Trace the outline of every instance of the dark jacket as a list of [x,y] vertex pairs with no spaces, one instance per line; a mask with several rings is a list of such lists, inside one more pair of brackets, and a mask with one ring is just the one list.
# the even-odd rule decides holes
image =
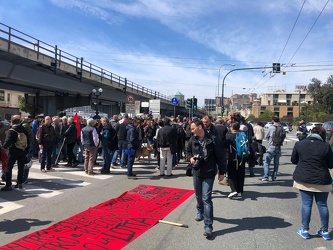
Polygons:
[[77,132],[76,125],[73,121],[73,123],[69,125],[68,129],[65,131],[64,135],[66,138],[66,144],[71,144],[76,142],[77,140]]
[[126,140],[127,133],[126,128],[129,123],[129,120],[127,119],[123,119],[125,120],[116,127],[118,141],[121,140]]
[[215,124],[215,129],[217,133],[218,138],[221,140],[223,146],[225,146],[226,139],[226,135],[228,131],[227,127],[225,125],[221,124],[217,124],[216,126]]
[[178,137],[177,129],[176,128],[169,125],[165,125],[164,127],[159,130],[157,140],[157,147],[166,148],[170,147],[172,145],[177,143]]
[[127,133],[126,142],[127,140],[127,149],[134,149],[136,150],[141,147],[141,140],[139,140],[139,133],[137,129],[137,128],[134,127],[133,124],[129,123],[126,127]]
[[213,125],[211,122],[210,127],[209,129],[205,128],[206,130],[209,134],[217,136],[218,135],[214,124]]
[[45,124],[41,126],[38,131],[39,134],[38,139],[38,143],[39,145],[43,145],[47,143],[51,143],[55,144],[57,138],[54,127],[50,124],[51,125],[48,125]]
[[[25,129],[21,124],[16,124],[18,125],[13,125],[11,129],[9,129],[5,139],[5,141],[2,148],[9,149],[14,155],[16,151],[17,152],[19,153],[23,152],[23,150],[16,148],[15,144],[17,141],[18,137],[18,133],[24,133],[26,136],[28,145],[30,145],[29,136],[29,135]],[[14,129],[15,131],[12,130]]]
[[111,125],[112,124],[108,124],[103,127],[102,138],[102,144],[104,147],[108,147],[111,150],[115,150],[117,147],[118,142],[115,130]]
[[198,137],[192,136],[189,141],[189,145],[187,149],[187,160],[190,161],[190,158],[199,154],[204,158],[200,162],[198,171],[193,169],[193,174],[194,174],[201,178],[214,178],[218,170],[219,174],[222,175],[226,173],[227,169],[225,162],[225,150],[220,141],[216,136],[209,134],[206,131],[203,141],[204,149],[200,143]]
[[328,185],[332,183],[332,178],[328,170],[333,168],[333,153],[331,149],[329,144],[318,139],[313,137],[308,137],[303,140],[296,142],[292,152],[291,161],[293,164],[297,164],[295,170],[293,174],[293,179],[298,182],[304,183],[324,185]]

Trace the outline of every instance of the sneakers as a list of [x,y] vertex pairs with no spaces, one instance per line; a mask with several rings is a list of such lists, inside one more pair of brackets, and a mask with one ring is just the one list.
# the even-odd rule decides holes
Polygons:
[[46,173],[47,171],[45,169],[41,169],[41,172]]
[[212,235],[212,228],[210,227],[206,227],[204,230],[204,231],[203,235],[207,237],[208,238],[210,238]]
[[322,230],[318,230],[317,233],[317,235],[321,236],[322,238],[326,240],[330,240],[331,239],[330,236],[329,232],[325,232]]
[[12,191],[12,187],[10,186],[4,186],[6,187],[2,187],[0,190],[3,191]]
[[[309,232],[307,231],[303,231],[303,228],[299,228],[297,231],[297,232],[301,237],[305,239],[309,239],[310,237]],[[319,232],[318,230],[317,234]]]
[[135,174],[133,174],[128,176],[127,175],[128,179],[133,179],[133,180],[137,179]]
[[228,199],[229,197],[230,199],[237,195],[237,192],[232,192],[228,195]]
[[23,187],[22,184],[17,184],[13,187],[20,189],[24,188]]
[[269,179],[267,178],[261,178],[260,180],[263,182],[269,182]]
[[242,193],[237,193],[236,197],[242,197]]

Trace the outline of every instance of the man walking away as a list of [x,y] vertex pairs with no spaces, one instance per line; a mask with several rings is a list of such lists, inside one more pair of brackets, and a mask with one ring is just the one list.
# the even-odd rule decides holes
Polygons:
[[[277,133],[279,131],[283,132],[284,130],[280,123],[279,124],[279,119],[277,116],[273,116],[272,119],[273,125],[268,128],[267,132],[265,137],[268,142],[268,148],[266,152],[265,160],[264,165],[264,175],[262,179],[261,180],[265,182],[269,182],[269,168],[271,160],[274,159],[274,169],[272,175],[272,181],[276,181],[279,165],[279,161],[281,154],[281,146],[283,142],[284,138],[282,138],[282,135]],[[284,131],[284,135],[285,137],[285,133]]]

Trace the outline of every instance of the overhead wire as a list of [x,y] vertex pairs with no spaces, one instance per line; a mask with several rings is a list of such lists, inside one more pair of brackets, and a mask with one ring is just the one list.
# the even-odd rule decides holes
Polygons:
[[[297,53],[307,38],[320,17],[325,9],[329,1],[330,0],[327,0],[326,4],[324,6],[319,14],[302,41],[287,64],[285,64],[284,68],[286,68],[290,63]],[[288,43],[291,36],[298,20],[301,13],[305,4],[306,0],[304,0],[304,1],[299,12],[292,29],[290,33],[286,43],[282,51],[278,61],[280,62],[282,56]],[[291,71],[288,72],[297,72],[314,71],[331,70],[329,69],[307,69],[309,70]],[[276,73],[275,72],[273,76],[272,74],[269,79],[268,79],[263,83],[257,87],[251,89],[257,89],[263,85],[267,82],[273,77],[275,76]],[[255,84],[252,86],[255,86],[267,76],[267,74],[264,76]],[[304,66],[296,66],[299,67],[306,67]],[[295,65],[292,66],[295,67]]]
[[303,9],[304,5],[306,1],[307,0],[304,0],[304,1],[299,12],[297,17],[291,30],[287,40],[284,47],[278,60],[279,63],[280,61],[282,56],[285,50],[288,43],[293,32],[298,20]]
[[328,1],[326,3],[321,11],[313,24],[304,38],[300,44],[291,58],[287,64],[288,65],[294,57],[300,48],[303,44],[304,42],[307,38],[310,33],[317,22],[319,18],[325,9],[327,5],[330,0],[326,0]]

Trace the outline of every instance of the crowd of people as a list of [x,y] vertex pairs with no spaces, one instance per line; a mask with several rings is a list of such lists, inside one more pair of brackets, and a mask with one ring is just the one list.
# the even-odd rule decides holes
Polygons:
[[[157,158],[159,176],[167,178],[173,176],[172,170],[182,161],[188,163],[187,174],[193,176],[193,182],[197,204],[197,212],[196,221],[204,220],[204,234],[207,238],[212,236],[213,228],[213,216],[212,189],[217,174],[219,184],[230,186],[229,199],[240,199],[243,195],[247,164],[249,172],[249,178],[255,176],[254,169],[255,165],[263,166],[262,182],[275,181],[278,177],[279,161],[285,133],[277,116],[272,117],[272,125],[266,131],[260,121],[255,124],[249,123],[237,112],[230,112],[227,120],[221,119],[215,119],[207,115],[200,119],[195,117],[191,119],[180,117],[181,116],[161,119],[129,117],[126,113],[120,117],[116,114],[110,119],[102,118],[97,115],[86,120],[80,117],[36,117],[32,119],[28,117],[22,118],[18,115],[12,116],[11,127],[0,122],[0,132],[2,171],[2,180],[6,182],[0,191],[12,191],[12,170],[16,161],[18,168],[18,173],[15,188],[21,189],[28,180],[29,168],[32,159],[39,159],[41,172],[46,173],[55,169],[61,161],[68,167],[75,167],[79,164],[83,163],[86,175],[105,174],[110,174],[111,168],[122,168],[127,169],[127,179],[137,179],[133,169],[137,151],[144,146],[153,146],[152,155]],[[294,187],[300,190],[302,205],[302,227],[296,232],[305,239],[310,238],[308,234],[312,203],[315,198],[320,214],[322,226],[316,233],[326,239],[330,239],[328,228],[328,211],[327,204],[328,194],[332,189],[332,178],[328,170],[333,167],[333,155],[331,147],[325,142],[326,136],[325,130],[321,128],[314,128],[309,136],[304,129],[303,119],[298,127],[301,135],[293,150],[291,162],[297,165],[293,176],[294,180]],[[103,157],[103,166],[96,171],[98,154]],[[270,171],[270,164],[273,159],[273,171]],[[264,139],[267,141],[267,148],[262,144]]]

